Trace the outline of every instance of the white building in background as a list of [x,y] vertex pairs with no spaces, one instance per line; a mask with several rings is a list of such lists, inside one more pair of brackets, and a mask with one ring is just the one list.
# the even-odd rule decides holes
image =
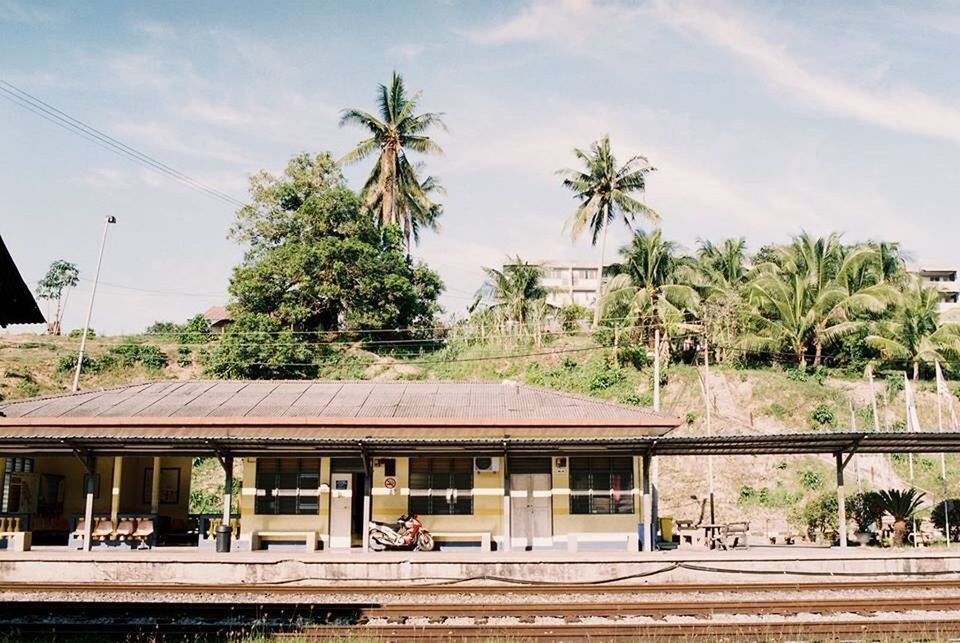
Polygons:
[[921,268],[915,272],[923,283],[937,289],[940,295],[940,311],[943,313],[960,308],[960,282],[957,269],[927,268]]
[[592,310],[595,304],[598,272],[597,265],[570,261],[535,261],[543,270],[542,285],[549,291],[546,302],[557,307],[561,307],[573,304]]

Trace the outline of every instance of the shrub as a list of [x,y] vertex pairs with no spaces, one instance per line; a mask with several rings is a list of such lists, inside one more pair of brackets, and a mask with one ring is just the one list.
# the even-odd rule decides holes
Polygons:
[[649,360],[646,347],[641,344],[632,343],[626,346],[621,346],[618,351],[618,358],[621,365],[630,365],[639,370],[643,368],[649,364]]
[[[73,372],[77,365],[78,353],[72,352],[62,356],[58,361],[56,369],[58,373],[68,373]],[[95,370],[95,362],[86,354],[83,355],[81,369],[89,371]]]
[[186,346],[179,346],[177,350],[177,358],[176,362],[178,366],[185,367],[189,366],[191,363],[191,349]]
[[784,406],[777,402],[773,402],[766,408],[765,413],[770,416],[780,421],[786,420],[790,415],[790,413]]
[[590,311],[581,305],[571,304],[561,307],[559,314],[562,330],[567,333],[572,333],[578,331],[581,322],[590,318]]
[[627,395],[623,396],[618,399],[618,403],[644,407],[651,407],[653,402],[652,399],[649,395],[643,395],[635,393],[632,393]]
[[[950,526],[950,540],[953,541],[960,539],[960,499],[954,498],[942,501],[935,506],[932,511],[931,519],[935,526],[946,533],[945,515],[948,515]],[[949,505],[949,514],[946,514],[947,505]]]
[[17,385],[18,392],[23,397],[34,397],[40,395],[40,388],[38,384],[31,379],[21,379]]
[[800,472],[800,483],[803,488],[812,491],[822,488],[824,482],[822,475],[818,472],[811,469],[806,469]]
[[605,390],[625,380],[627,378],[620,369],[609,364],[605,360],[603,364],[594,372],[590,380],[589,386],[590,390],[595,392]]
[[[78,339],[82,338],[83,332],[83,328],[79,328],[70,330],[68,334],[68,338],[73,339]],[[87,338],[93,338],[97,336],[95,331],[93,328],[89,328],[87,334]]]
[[685,421],[687,425],[692,424],[696,421],[698,417],[697,413],[692,411],[688,411],[685,415]]
[[836,491],[828,492],[808,501],[798,509],[790,513],[795,520],[805,526],[811,536],[818,535],[823,538],[828,534],[835,534],[838,529],[838,503]]
[[892,396],[904,390],[905,386],[905,383],[902,377],[895,373],[892,373],[887,377],[886,382],[888,393]]
[[836,418],[832,409],[828,404],[821,403],[811,412],[811,418],[816,425],[834,427],[836,422]]
[[167,355],[156,346],[148,345],[141,346],[136,359],[147,368],[157,370],[165,368],[169,362]]

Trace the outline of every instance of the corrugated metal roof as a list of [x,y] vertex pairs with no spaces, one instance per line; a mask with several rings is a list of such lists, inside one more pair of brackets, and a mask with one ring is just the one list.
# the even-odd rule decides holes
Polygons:
[[13,418],[46,419],[53,426],[58,419],[81,418],[182,418],[186,423],[199,418],[324,418],[328,419],[363,418],[370,424],[409,424],[422,420],[487,420],[502,426],[508,423],[545,425],[574,421],[583,426],[615,425],[673,427],[680,424],[679,418],[634,407],[522,384],[469,382],[274,381],[193,380],[156,382],[5,404],[1,410],[8,419],[0,424],[10,426]]

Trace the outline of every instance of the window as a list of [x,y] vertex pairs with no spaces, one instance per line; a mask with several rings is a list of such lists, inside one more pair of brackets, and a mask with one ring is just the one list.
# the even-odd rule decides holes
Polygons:
[[410,487],[409,512],[426,515],[448,515],[453,514],[468,515],[473,513],[472,499],[473,489],[473,459],[469,458],[410,458]]
[[319,503],[319,487],[320,465],[319,459],[279,458],[281,459],[258,459],[256,466],[256,481],[257,493],[255,507],[255,514],[318,515]]
[[571,489],[570,514],[632,514],[634,510],[634,494],[633,458],[628,457],[574,457],[570,459],[570,483]]

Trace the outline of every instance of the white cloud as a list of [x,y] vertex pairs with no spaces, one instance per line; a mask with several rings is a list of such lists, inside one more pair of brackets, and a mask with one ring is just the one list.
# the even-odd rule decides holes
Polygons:
[[555,1],[537,0],[504,23],[479,28],[466,32],[467,38],[473,42],[484,45],[499,45],[522,42],[551,42],[569,46],[581,47],[594,42],[598,31],[618,31],[641,10],[610,4],[596,4],[589,0],[561,0]]
[[15,0],[0,0],[0,23],[15,24],[34,26],[59,21],[63,17],[61,12],[40,6],[36,3],[25,3]]
[[657,14],[665,23],[700,36],[740,58],[758,72],[770,83],[788,92],[795,98],[820,110],[901,132],[960,142],[960,109],[911,88],[871,89],[855,85],[825,73],[812,71],[786,51],[785,47],[762,36],[763,26],[714,12],[701,5],[662,2],[657,4]]
[[405,43],[388,48],[387,52],[388,54],[410,60],[418,57],[424,53],[426,49],[425,45],[418,43]]

